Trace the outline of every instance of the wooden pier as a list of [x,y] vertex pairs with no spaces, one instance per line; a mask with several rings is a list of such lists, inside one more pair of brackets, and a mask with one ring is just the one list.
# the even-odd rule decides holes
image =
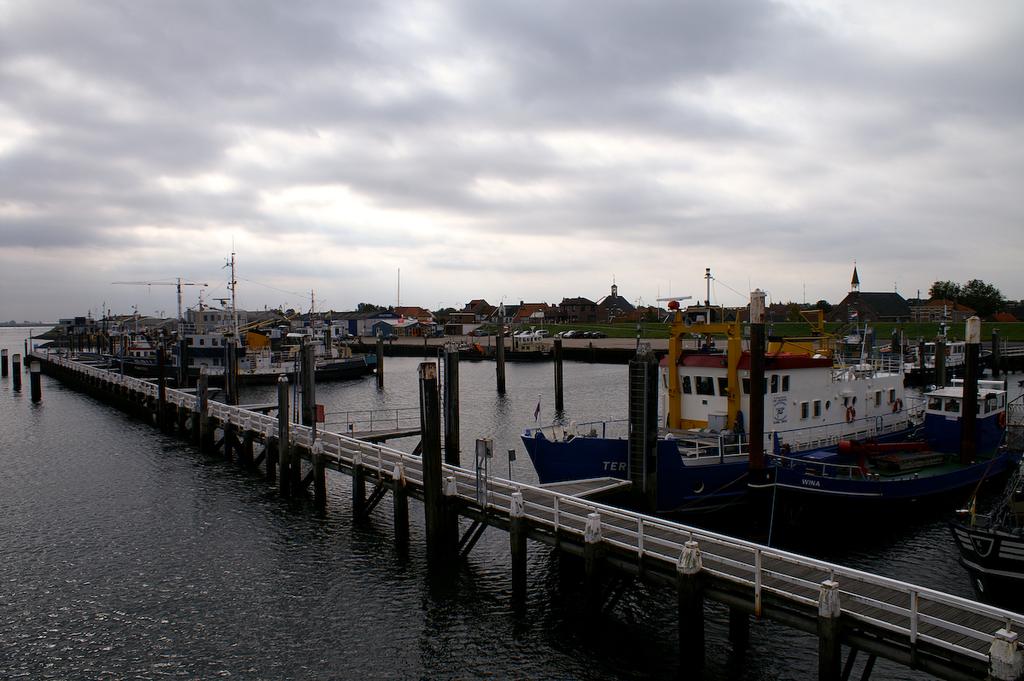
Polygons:
[[[221,453],[264,473],[287,494],[298,494],[312,485],[316,509],[326,510],[326,470],[342,471],[352,476],[353,513],[362,517],[372,512],[387,493],[393,494],[396,541],[408,542],[408,496],[424,500],[432,554],[466,556],[487,526],[509,531],[513,599],[525,598],[527,537],[583,559],[586,590],[600,608],[604,584],[617,575],[674,588],[678,598],[680,659],[683,666],[699,668],[704,658],[704,602],[725,603],[730,613],[730,639],[739,647],[747,640],[751,620],[768,619],[819,638],[818,678],[830,681],[849,678],[857,654],[867,655],[866,678],[877,656],[949,680],[1022,678],[1024,657],[1017,633],[1024,630],[1024,616],[948,594],[595,502],[585,495],[615,482],[605,479],[564,490],[531,486],[493,476],[479,482],[476,471],[441,462],[439,411],[430,407],[431,392],[436,401],[436,370],[421,372],[422,457],[336,433],[319,431],[314,443],[312,428],[289,422],[286,396],[278,417],[209,400],[202,384],[195,395],[96,368],[68,357],[35,353],[28,359],[39,363],[43,372],[198,443],[204,451]],[[469,520],[464,532],[459,518]]]

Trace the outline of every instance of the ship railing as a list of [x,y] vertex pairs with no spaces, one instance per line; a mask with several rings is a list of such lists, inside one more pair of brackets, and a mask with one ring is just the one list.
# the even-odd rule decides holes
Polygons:
[[839,435],[836,425],[824,426],[814,426],[784,430],[766,431],[764,445],[766,451],[773,451],[776,437],[780,446],[789,445],[791,449],[803,450],[829,447],[837,445],[840,440],[857,440],[878,437],[909,429],[919,424],[924,413],[925,404],[923,399],[908,398],[903,410],[898,413],[863,417],[848,423],[849,428]]
[[809,475],[839,479],[862,480],[869,480],[878,479],[878,475],[865,471],[857,465],[831,463],[829,462],[813,461],[797,457],[790,457],[778,454],[768,454],[765,458],[776,466],[791,469],[801,469]]
[[529,438],[534,437],[540,432],[548,441],[565,441],[575,437],[610,438],[625,439],[628,435],[628,420],[622,419],[620,420],[608,420],[577,423],[573,421],[566,424],[556,423],[541,427],[529,429],[524,429],[523,436]]
[[[931,644],[985,664],[998,629],[1024,631],[1024,616],[946,593],[670,521],[617,508],[551,490],[497,477],[487,477],[483,490],[478,487],[476,471],[442,463],[446,495],[454,496],[484,511],[512,515],[513,494],[522,495],[523,516],[557,536],[595,537],[608,547],[637,557],[638,562],[676,566],[688,541],[698,543],[704,573],[751,589],[754,611],[759,613],[765,596],[817,608],[821,586],[826,580],[838,583],[842,616],[904,638],[910,645]],[[382,445],[368,443],[340,434],[321,431],[318,437],[335,466],[361,467],[383,483],[402,475],[409,481],[422,485],[421,458]],[[211,401],[210,410],[228,423],[244,424],[269,436],[277,430],[276,418]],[[157,385],[90,367],[58,356],[50,360],[74,370],[131,386],[148,395],[155,395]],[[289,424],[291,440],[306,447],[312,445],[312,429],[298,424]],[[194,408],[196,397],[173,389],[167,391],[168,400]]]

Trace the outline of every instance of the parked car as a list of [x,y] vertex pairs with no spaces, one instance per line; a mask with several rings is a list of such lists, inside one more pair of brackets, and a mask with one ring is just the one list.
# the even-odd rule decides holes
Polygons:
[[566,330],[559,333],[558,336],[565,338],[573,338],[578,336],[579,332],[575,330]]
[[588,337],[593,338],[607,338],[607,334],[601,331],[592,331],[590,336]]
[[545,329],[541,329],[534,332],[537,337],[541,338],[545,338],[549,336],[549,332]]

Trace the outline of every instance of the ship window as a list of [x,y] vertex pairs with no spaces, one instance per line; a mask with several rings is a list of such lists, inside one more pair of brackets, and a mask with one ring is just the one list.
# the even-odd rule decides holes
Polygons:
[[830,400],[826,400],[825,403],[825,409],[827,412],[830,408]]
[[805,401],[800,403],[800,419],[807,419],[809,415],[809,403]]
[[782,378],[782,392],[788,392],[790,388],[790,376],[785,374]]
[[714,396],[714,381],[712,377],[698,376],[696,379],[696,394],[703,395]]
[[947,398],[945,401],[945,412],[957,413],[960,411],[959,404],[958,400],[954,398]]
[[685,374],[682,378],[682,389],[684,394],[691,394],[692,392],[690,376]]
[[779,393],[779,376],[776,374],[771,374],[770,379],[771,393]]
[[822,404],[821,400],[815,400],[813,403],[813,413],[814,417],[820,417],[822,414]]
[[896,399],[895,394],[895,389],[890,389],[889,392],[889,397],[888,399],[889,403],[893,403]]
[[939,411],[942,409],[942,398],[938,397],[930,397],[928,401],[928,410]]
[[728,381],[727,377],[718,377],[718,387],[719,395],[724,396],[728,396]]
[[999,394],[998,397],[997,404],[1000,409],[1004,406],[1004,402],[1005,396],[1004,394]]
[[201,338],[199,340],[199,345],[201,346],[205,345],[205,339]]
[[750,391],[750,378],[742,378],[742,392],[749,395]]
[[876,406],[881,406],[882,402],[882,392],[883,391],[880,390],[876,391],[875,398]]
[[990,413],[996,409],[996,400],[995,395],[991,394],[985,397],[985,404],[984,413]]

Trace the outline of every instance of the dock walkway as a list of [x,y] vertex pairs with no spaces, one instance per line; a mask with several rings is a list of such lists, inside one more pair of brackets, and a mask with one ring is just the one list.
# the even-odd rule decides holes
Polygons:
[[[770,619],[826,640],[829,626],[836,627],[835,640],[873,656],[883,657],[945,679],[1018,678],[993,674],[1007,655],[1012,663],[1024,661],[1015,632],[1024,631],[1024,616],[952,595],[646,515],[604,505],[578,495],[490,476],[479,489],[476,471],[444,463],[442,493],[458,514],[480,524],[510,530],[520,518],[530,538],[585,558],[589,580],[593,563],[645,581],[680,587],[680,635],[694,630],[686,623],[682,583],[699,584],[700,597],[723,603],[734,613]],[[362,476],[382,493],[402,483],[412,497],[424,498],[422,457],[338,433],[318,431],[327,468]],[[128,391],[151,404],[158,398],[158,385],[107,371],[60,356],[36,354],[31,360],[42,362],[45,371],[63,379],[76,377],[111,390]],[[210,401],[207,416],[219,429],[234,429],[267,446],[279,433],[279,419],[260,412]],[[165,400],[183,413],[198,415],[201,401],[196,395],[167,388]],[[289,440],[312,463],[312,428],[292,423],[288,427]],[[825,672],[819,667],[819,678],[839,678]],[[703,647],[703,627],[700,623],[700,643]],[[698,582],[685,581],[698,574]]]

